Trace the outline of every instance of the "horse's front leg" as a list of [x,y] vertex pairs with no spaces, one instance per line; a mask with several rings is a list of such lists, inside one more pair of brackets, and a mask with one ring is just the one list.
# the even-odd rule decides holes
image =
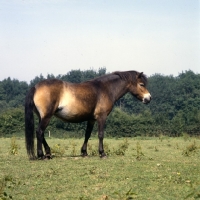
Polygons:
[[85,134],[85,139],[83,145],[81,149],[81,155],[84,157],[88,155],[87,150],[87,144],[89,139],[91,135],[91,131],[92,132],[95,121],[88,121],[87,124],[87,126]]
[[101,158],[106,157],[106,155],[104,151],[103,145],[104,133],[104,127],[106,119],[106,117],[101,117],[101,118],[97,120],[98,124],[98,131],[99,145],[99,153]]

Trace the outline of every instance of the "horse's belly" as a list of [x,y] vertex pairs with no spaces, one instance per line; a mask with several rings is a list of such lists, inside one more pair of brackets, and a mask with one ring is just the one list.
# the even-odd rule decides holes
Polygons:
[[92,118],[92,114],[89,112],[84,111],[86,110],[77,110],[75,107],[73,110],[73,108],[61,107],[62,108],[58,108],[55,114],[55,116],[56,116],[61,119],[68,122],[79,122],[86,121],[91,118]]

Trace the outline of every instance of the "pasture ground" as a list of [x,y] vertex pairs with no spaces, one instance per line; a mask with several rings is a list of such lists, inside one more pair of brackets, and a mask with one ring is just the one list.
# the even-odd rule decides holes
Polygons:
[[89,200],[121,200],[125,199],[158,200],[167,199],[171,200],[184,199],[200,199],[200,139],[187,137],[176,138],[162,137],[156,138],[125,138],[116,139],[104,138],[106,150],[109,154],[107,159],[100,159],[97,154],[97,150],[98,138],[92,138],[89,142],[89,150],[90,156],[87,158],[80,157],[79,154],[83,139],[67,139],[47,138],[48,142],[53,149],[55,155],[53,159],[46,161],[36,160],[38,161],[30,161],[26,155],[24,138],[0,138],[0,199],[11,199],[20,200],[24,199],[33,200],[41,200],[45,199],[54,200],[66,199]]

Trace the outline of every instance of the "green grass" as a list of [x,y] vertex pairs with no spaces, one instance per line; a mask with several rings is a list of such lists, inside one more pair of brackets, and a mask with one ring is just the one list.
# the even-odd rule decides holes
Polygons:
[[[57,199],[98,200],[108,200],[139,199],[144,200],[148,199],[157,200],[167,199],[171,200],[176,199],[200,199],[200,140],[197,138],[167,138],[169,137],[150,138],[105,139],[105,144],[106,150],[109,154],[108,159],[100,159],[97,154],[97,146],[98,142],[97,138],[92,138],[89,142],[89,152],[91,156],[87,158],[79,157],[81,145],[84,139],[65,139],[47,138],[48,143],[54,150],[54,159],[46,161],[29,161],[25,149],[24,138],[16,138],[15,139],[5,138],[0,138],[0,199],[14,199],[18,200],[27,199],[31,200],[46,199],[54,200]],[[17,154],[10,153],[11,148],[15,152],[16,147]],[[119,150],[123,148],[123,152]]]

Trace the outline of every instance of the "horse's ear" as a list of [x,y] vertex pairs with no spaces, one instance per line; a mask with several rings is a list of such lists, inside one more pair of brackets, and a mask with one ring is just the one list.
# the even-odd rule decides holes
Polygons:
[[143,74],[143,72],[141,72],[140,74],[139,72],[138,78],[141,78]]

